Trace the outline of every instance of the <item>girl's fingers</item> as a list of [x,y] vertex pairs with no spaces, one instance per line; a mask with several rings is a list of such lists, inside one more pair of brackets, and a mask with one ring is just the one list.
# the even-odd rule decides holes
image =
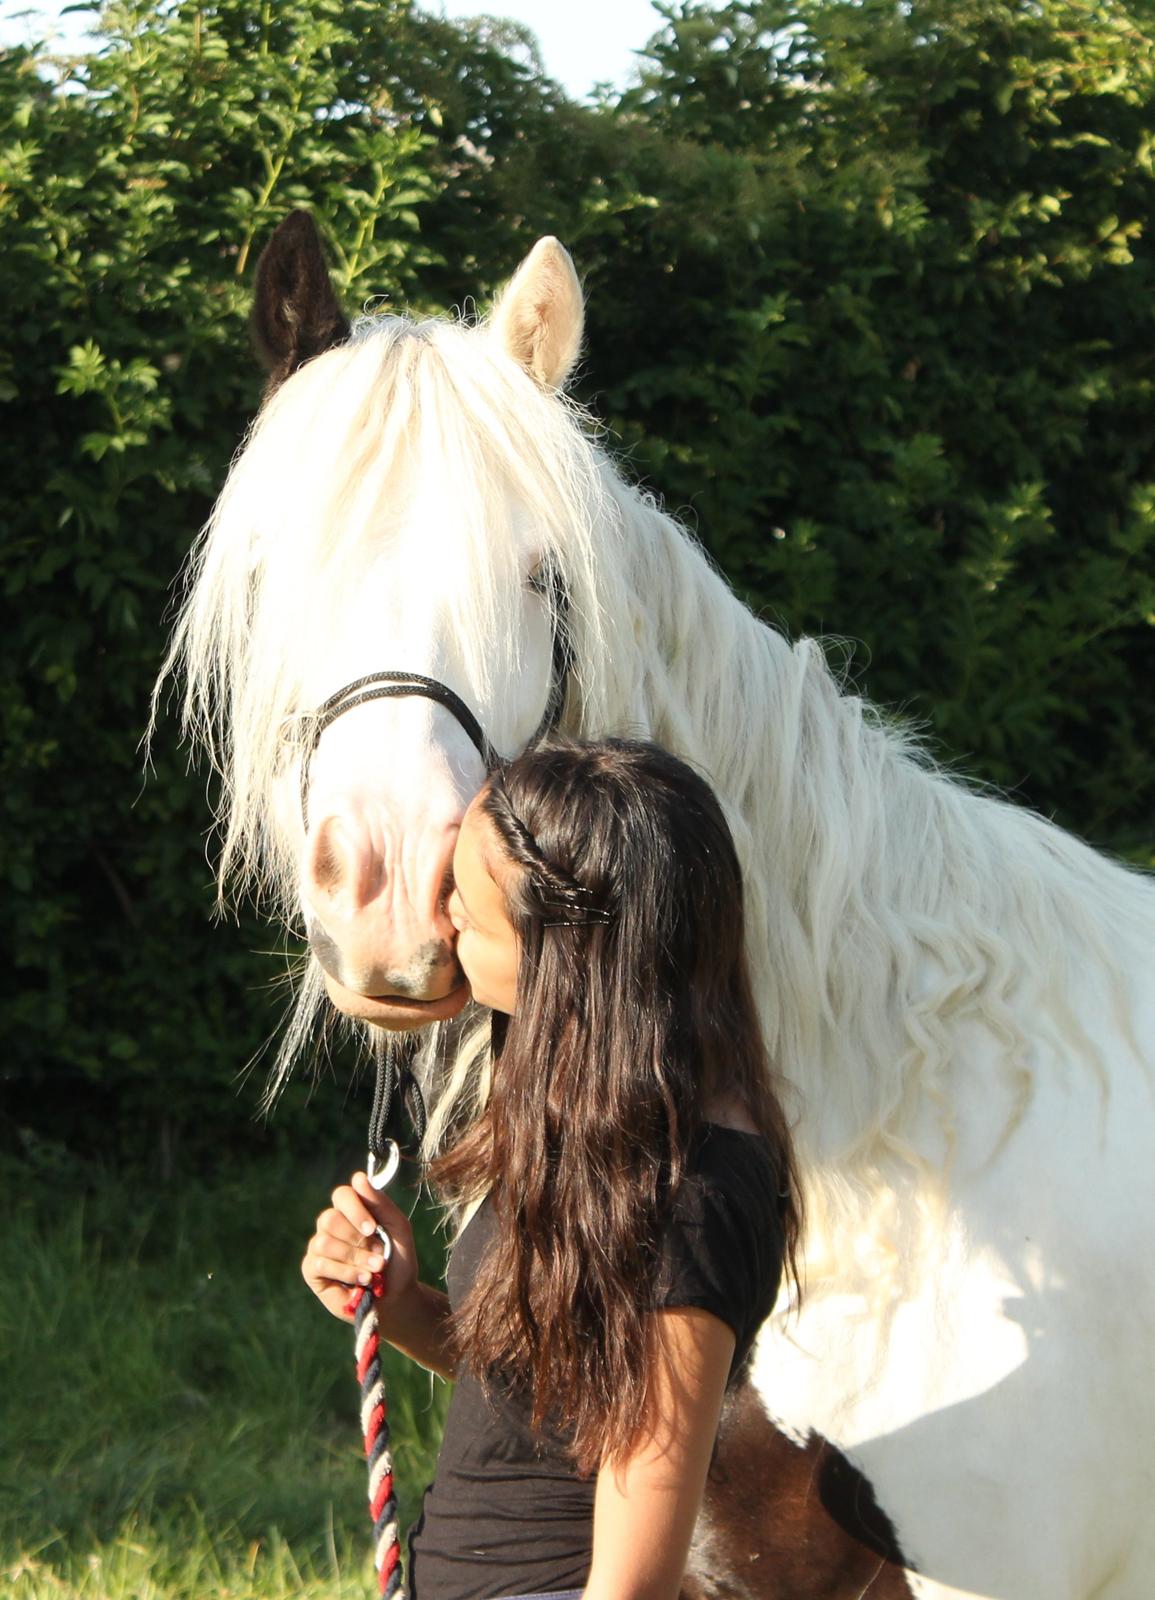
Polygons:
[[[301,1263],[301,1276],[328,1311],[347,1322],[354,1319],[347,1307],[361,1288],[392,1259],[395,1265],[386,1289],[403,1292],[414,1271],[412,1229],[404,1212],[371,1185],[365,1172],[356,1172],[349,1183],[334,1189],[331,1206],[317,1217],[315,1231]],[[377,1233],[378,1226],[385,1231],[393,1248],[388,1256]]]
[[315,1237],[332,1239],[344,1246],[354,1246],[364,1243],[367,1236],[333,1208],[320,1214],[315,1221]]
[[[351,1226],[359,1236],[367,1236],[375,1231],[377,1224],[377,1218],[360,1194],[350,1185],[343,1185],[334,1190],[332,1197],[333,1207]],[[365,1177],[365,1184],[368,1192],[374,1199],[378,1198]],[[365,1175],[359,1173],[354,1175],[354,1182]]]
[[368,1236],[362,1235],[334,1211],[319,1216],[317,1230],[306,1247],[306,1256],[376,1269],[372,1262],[383,1255],[382,1243],[376,1232]]
[[374,1189],[366,1173],[358,1171],[351,1179],[351,1186],[375,1221],[391,1230],[399,1224],[408,1224],[405,1215],[388,1196],[385,1192]]
[[378,1271],[386,1258],[381,1243],[378,1237],[351,1248],[327,1235],[315,1235],[307,1247],[305,1261],[339,1265],[344,1272]]
[[353,1260],[339,1259],[310,1252],[302,1261],[302,1275],[316,1292],[320,1292],[319,1286],[332,1284],[350,1287],[367,1284],[374,1271],[379,1271],[384,1263],[379,1250],[376,1256]]

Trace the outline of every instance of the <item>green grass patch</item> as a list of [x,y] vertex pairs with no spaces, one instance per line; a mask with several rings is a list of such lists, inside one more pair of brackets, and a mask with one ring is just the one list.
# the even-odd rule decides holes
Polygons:
[[[0,1428],[6,1443],[0,1467],[0,1591],[19,1600],[65,1595],[94,1600],[263,1600],[284,1596],[337,1600],[373,1592],[351,1331],[326,1314],[304,1287],[297,1264],[328,1191],[325,1179],[278,1164],[251,1173],[161,1189],[142,1180],[103,1178],[77,1198],[60,1175],[0,1174],[5,1224],[0,1242]],[[389,1351],[385,1368],[403,1526],[414,1516],[434,1465],[449,1390],[413,1364]],[[416,1216],[426,1277],[438,1280],[442,1252],[426,1214]]]

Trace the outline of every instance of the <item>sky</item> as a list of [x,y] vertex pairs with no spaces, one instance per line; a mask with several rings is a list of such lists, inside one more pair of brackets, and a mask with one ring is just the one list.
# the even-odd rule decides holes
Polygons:
[[630,80],[637,59],[630,52],[641,48],[663,24],[650,0],[503,0],[418,0],[423,9],[451,17],[473,16],[484,13],[508,16],[529,25],[538,38],[547,74],[561,82],[572,95],[584,96],[597,81],[609,81],[620,88]]
[[[561,82],[574,97],[585,96],[596,82],[607,81],[620,88],[630,81],[636,64],[631,52],[640,48],[663,23],[649,0],[419,0],[422,9],[453,18],[487,13],[510,17],[527,24],[538,37],[547,74]],[[75,43],[81,35],[84,18],[63,16],[67,0],[0,0],[0,45],[16,43],[41,34],[46,21],[65,45]],[[22,19],[27,13],[41,20],[40,28]]]

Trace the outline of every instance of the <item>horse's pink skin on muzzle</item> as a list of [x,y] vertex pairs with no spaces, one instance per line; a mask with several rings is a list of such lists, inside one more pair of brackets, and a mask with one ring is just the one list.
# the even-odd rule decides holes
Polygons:
[[408,1002],[439,1003],[461,986],[461,972],[453,952],[453,927],[445,911],[445,887],[450,875],[459,820],[426,823],[401,834],[385,805],[353,806],[317,820],[307,836],[301,879],[309,926],[309,944],[329,983],[343,995]]

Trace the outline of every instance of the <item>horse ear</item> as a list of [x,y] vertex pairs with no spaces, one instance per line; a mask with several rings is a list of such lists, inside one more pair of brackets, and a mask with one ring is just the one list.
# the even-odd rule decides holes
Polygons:
[[348,338],[350,327],[335,293],[324,258],[319,234],[310,214],[294,210],[279,224],[261,255],[256,269],[254,299],[250,325],[254,345],[269,374],[266,399],[306,361]]
[[561,389],[579,356],[584,323],[582,292],[570,255],[555,237],[540,238],[498,299],[490,321],[491,334],[544,388]]

